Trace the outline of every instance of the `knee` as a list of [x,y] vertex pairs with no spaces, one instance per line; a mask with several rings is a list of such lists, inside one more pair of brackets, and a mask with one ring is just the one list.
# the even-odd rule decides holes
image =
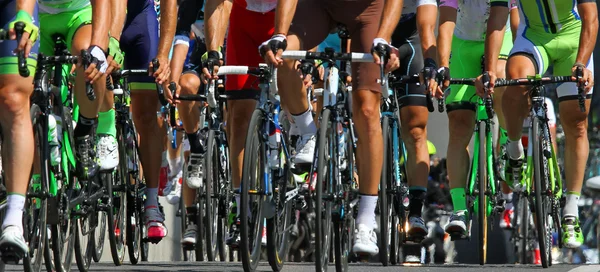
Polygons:
[[416,124],[408,127],[408,135],[411,137],[406,137],[405,140],[406,140],[408,144],[413,145],[417,145],[417,144],[426,142],[426,127],[425,123],[421,124]]
[[471,137],[473,133],[474,119],[472,112],[467,113],[458,113],[450,115],[449,122],[449,148],[455,147],[456,148],[465,148],[469,144]]
[[577,139],[587,137],[587,130],[588,124],[586,116],[583,112],[582,114],[573,114],[576,116],[562,116],[561,114],[562,120],[561,125],[563,126],[566,138],[573,139]]
[[138,108],[137,110],[133,110],[132,113],[132,118],[135,123],[138,130],[142,130],[145,128],[151,127],[152,125],[157,123],[157,114],[156,110],[153,110],[153,108]]
[[197,76],[190,74],[186,74],[181,77],[179,83],[181,87],[181,94],[195,94],[197,93],[200,86],[201,85],[200,80]]
[[357,128],[360,130],[367,130],[370,134],[370,132],[381,131],[380,121],[380,117],[379,108],[376,106],[369,105],[368,103],[363,103],[358,107],[358,111],[354,113],[356,118],[357,124]]
[[236,131],[236,134],[241,133],[246,133],[254,108],[255,101],[251,100],[228,100],[229,109],[230,115],[229,119],[230,123],[228,125],[231,129]]
[[2,115],[15,116],[22,114],[29,114],[27,111],[29,103],[29,96],[24,93],[25,92],[18,91],[16,86],[9,85],[4,87],[0,88],[0,110],[2,113]]

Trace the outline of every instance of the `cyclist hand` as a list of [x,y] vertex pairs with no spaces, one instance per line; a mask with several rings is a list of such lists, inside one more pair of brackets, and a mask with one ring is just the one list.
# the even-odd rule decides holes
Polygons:
[[262,43],[259,47],[259,52],[267,64],[272,64],[276,66],[280,66],[283,64],[283,60],[281,57],[284,51],[287,47],[287,43],[286,36],[282,34],[276,34],[270,39]]
[[168,56],[164,56],[160,55],[155,58],[158,59],[159,66],[158,69],[154,70],[152,63],[149,64],[149,71],[153,71],[155,72],[149,74],[152,76],[155,78],[155,82],[162,85],[167,83],[168,80],[171,72],[169,62]]
[[24,50],[24,56],[28,57],[30,52],[33,45],[37,39],[39,34],[39,27],[34,24],[31,16],[26,12],[20,9],[15,16],[15,20],[9,23],[9,33],[10,39],[16,39],[16,33],[14,29],[15,23],[20,22],[24,23],[25,25],[22,36],[20,41],[18,41],[18,46],[14,52]]
[[[208,84],[208,79],[218,80],[218,71],[221,64],[222,66],[222,61],[223,57],[221,51],[210,51],[203,54],[201,58],[202,64],[202,74],[201,79],[204,84]],[[208,68],[213,68],[212,76]]]
[[124,59],[123,55],[120,49],[120,45],[118,40],[114,37],[110,37],[109,41],[108,56],[107,58],[108,66],[106,73],[111,75],[112,71],[120,69],[123,63],[123,59]]
[[[577,86],[580,87],[582,86],[584,89],[586,94],[590,92],[594,84],[594,77],[591,71],[584,66],[584,65],[580,63],[576,63],[572,68],[572,78],[573,80],[577,80]],[[578,75],[577,70],[577,68],[581,68],[582,72]]]
[[179,96],[181,90],[181,86],[178,83],[174,82],[176,87],[175,92],[173,92],[169,86],[166,86],[171,84],[166,84],[163,87],[165,99],[171,104],[177,104],[181,101],[177,100],[177,99]]
[[400,64],[400,61],[398,57],[399,53],[397,48],[391,45],[385,40],[381,38],[375,38],[373,41],[373,46],[371,50],[375,64],[381,65],[382,60],[385,64],[385,68],[384,70],[386,74],[399,68]]
[[437,65],[433,59],[428,58],[424,60],[424,66],[419,76],[421,84],[425,86],[426,90],[425,91],[430,93],[430,94],[438,99],[443,98],[443,93],[438,86]]
[[91,61],[88,65],[87,69],[85,71],[85,75],[88,81],[92,84],[102,76],[106,71],[108,67],[106,59],[106,55],[104,51],[99,47],[95,45],[93,45],[88,48],[88,51],[91,56]]
[[475,81],[475,85],[477,94],[478,95],[483,98],[485,98],[486,91],[486,87],[489,95],[493,94],[494,90],[495,82],[497,78],[494,72],[492,71],[488,71],[483,74],[477,77]]

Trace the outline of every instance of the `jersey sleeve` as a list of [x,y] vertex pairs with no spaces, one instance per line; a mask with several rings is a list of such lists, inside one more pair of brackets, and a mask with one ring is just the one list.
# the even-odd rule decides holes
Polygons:
[[506,7],[508,8],[509,6],[509,0],[491,0],[490,2],[490,6],[493,7],[495,6]]
[[596,2],[596,0],[577,0],[577,4],[581,4],[585,3]]
[[517,2],[517,0],[512,0],[511,3],[510,7],[511,11],[512,9],[516,9],[518,7]]
[[176,31],[176,35],[181,36],[189,37],[191,30],[191,25],[195,22],[198,15],[201,11],[205,0],[183,0],[179,6],[177,24]]
[[441,0],[440,3],[440,7],[446,6],[444,7],[450,7],[456,9],[458,9],[458,0]]
[[[425,5],[436,5],[437,7],[437,0],[417,0],[417,7]],[[453,0],[455,1],[457,0]]]

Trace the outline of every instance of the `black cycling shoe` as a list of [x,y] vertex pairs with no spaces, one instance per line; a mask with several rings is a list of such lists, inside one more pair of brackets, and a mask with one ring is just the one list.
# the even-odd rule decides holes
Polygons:
[[76,176],[80,179],[84,180],[88,180],[93,177],[98,173],[99,168],[96,159],[95,140],[92,135],[88,135],[84,136],[75,138],[76,154]]

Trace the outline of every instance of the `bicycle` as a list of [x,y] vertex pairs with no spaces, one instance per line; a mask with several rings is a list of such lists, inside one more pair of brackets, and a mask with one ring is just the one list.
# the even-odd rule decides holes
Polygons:
[[[538,75],[525,78],[506,80],[496,80],[495,87],[514,86],[533,86],[529,94],[531,105],[529,117],[530,123],[529,130],[528,151],[525,174],[522,181],[514,182],[523,182],[525,189],[523,190],[528,197],[527,201],[533,203],[532,210],[535,215],[535,224],[537,237],[540,249],[542,267],[546,268],[552,265],[552,258],[551,253],[553,232],[557,232],[559,236],[559,247],[562,247],[560,219],[560,209],[565,205],[565,198],[563,190],[563,183],[548,125],[547,110],[543,94],[544,84],[574,82],[570,76],[549,76],[545,77]],[[579,109],[585,112],[585,95],[580,87],[579,94]],[[578,68],[576,72],[580,75],[584,72]]]
[[[474,150],[469,174],[466,186],[467,206],[469,218],[467,226],[468,234],[455,232],[449,233],[452,240],[465,239],[470,239],[470,232],[472,220],[472,215],[478,214],[478,241],[479,261],[480,265],[486,264],[487,250],[487,241],[488,219],[494,220],[493,214],[500,214],[504,209],[504,204],[499,187],[500,186],[497,173],[495,172],[498,168],[494,153],[495,147],[493,140],[493,131],[494,127],[493,116],[494,116],[492,95],[486,89],[484,98],[478,97],[476,101],[476,121],[474,141]],[[474,85],[475,79],[450,79],[450,84]],[[484,73],[484,77],[490,77]]]
[[[34,137],[34,150],[36,155],[33,161],[33,165],[31,169],[32,175],[29,179],[24,208],[23,225],[23,235],[25,240],[28,245],[28,251],[21,255],[20,250],[4,247],[0,249],[2,254],[1,258],[3,263],[13,263],[18,264],[19,260],[23,259],[23,267],[24,271],[41,271],[42,267],[42,258],[46,256],[47,245],[47,229],[46,225],[48,208],[49,188],[49,179],[48,170],[50,167],[48,137],[48,120],[45,114],[43,104],[44,100],[32,100],[30,111]],[[0,186],[0,218],[4,219],[7,202],[6,180],[2,171]],[[19,74],[24,78],[29,77],[30,73],[26,57],[21,49],[17,54],[17,63]],[[23,22],[17,22],[14,27],[16,34],[16,40],[20,42],[25,26]],[[9,40],[10,38],[7,32],[0,28],[0,40]],[[37,179],[33,178],[36,173],[40,177]],[[2,136],[0,132],[0,143],[2,140]]]
[[[117,130],[117,137],[119,152],[119,164],[114,173],[109,173],[107,185],[112,192],[112,210],[108,214],[108,231],[112,257],[115,265],[122,265],[125,253],[125,245],[127,245],[129,258],[132,264],[137,264],[141,257],[142,261],[148,261],[148,242],[156,242],[148,239],[144,225],[145,199],[145,191],[146,185],[141,171],[139,154],[138,135],[130,113],[130,92],[128,80],[128,76],[148,76],[149,69],[139,69],[137,70],[121,70],[115,71],[111,74],[112,84],[107,80],[108,89],[112,88],[115,96],[115,103]],[[164,91],[161,85],[156,84],[158,97],[163,106],[169,104],[164,97]],[[155,58],[152,63],[157,70],[160,64]]]
[[[214,261],[218,256],[220,261],[226,261],[225,239],[230,200],[232,196],[230,180],[229,150],[224,122],[224,113],[227,96],[217,91],[218,80],[210,80],[205,86],[204,94],[180,95],[175,98],[179,100],[207,102],[208,107],[202,107],[201,113],[203,117],[202,124],[207,124],[202,129],[206,136],[206,149],[204,167],[204,182],[198,190],[196,207],[197,215],[196,259],[202,260],[204,256],[199,256],[198,248],[203,249],[202,239],[205,239],[205,248],[208,261]],[[235,66],[223,66],[219,68],[218,75],[238,74]],[[171,88],[175,92],[173,84]]]

